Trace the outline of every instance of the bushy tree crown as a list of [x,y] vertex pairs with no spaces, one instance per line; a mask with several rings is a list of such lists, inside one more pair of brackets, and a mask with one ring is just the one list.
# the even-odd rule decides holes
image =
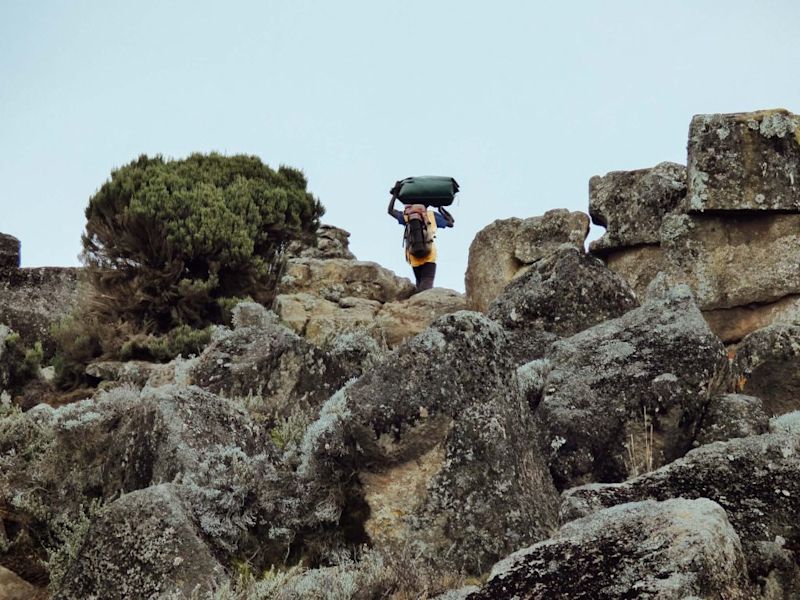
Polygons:
[[300,171],[282,166],[276,172],[254,156],[194,155],[180,161],[144,156],[113,172],[110,178],[90,200],[86,212],[87,221],[82,254],[94,288],[93,309],[106,320],[131,322],[137,330],[164,333],[184,324],[197,327],[220,321],[220,299],[248,296],[264,301],[271,298],[280,270],[282,250],[290,240],[313,238],[324,208],[307,190],[307,181]]

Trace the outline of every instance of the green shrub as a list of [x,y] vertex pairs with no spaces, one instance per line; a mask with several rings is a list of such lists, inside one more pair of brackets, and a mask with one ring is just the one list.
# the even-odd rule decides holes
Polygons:
[[87,223],[83,241],[83,255],[94,290],[92,309],[109,322],[122,320],[147,333],[166,333],[182,325],[202,328],[222,321],[222,308],[218,299],[249,296],[262,303],[270,303],[283,263],[283,249],[294,239],[312,240],[324,208],[306,189],[306,179],[300,171],[283,166],[275,172],[255,156],[192,155],[183,161],[143,156],[115,172],[91,199],[86,210]]

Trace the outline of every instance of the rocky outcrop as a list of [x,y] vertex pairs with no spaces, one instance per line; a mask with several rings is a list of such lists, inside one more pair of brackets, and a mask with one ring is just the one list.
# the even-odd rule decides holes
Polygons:
[[662,164],[651,170],[609,173],[606,177],[592,179],[590,190],[590,211],[595,223],[608,226],[607,234],[591,245],[591,251],[603,256],[610,268],[626,278],[641,299],[649,283],[662,271],[672,284],[688,283],[714,332],[725,342],[738,342],[749,333],[778,319],[796,318],[799,313],[800,277],[798,233],[800,214],[800,117],[783,110],[721,115],[696,115],[691,123],[688,147],[688,165],[684,177],[680,166]]
[[376,301],[383,303],[408,298],[414,293],[414,286],[408,279],[399,277],[389,270],[373,262],[351,260],[339,258],[328,259],[306,258],[288,259],[285,272],[278,287],[278,294],[291,294],[308,293],[335,302],[343,298],[353,297]]
[[561,336],[570,336],[599,323],[620,316],[639,305],[630,287],[624,280],[607,269],[601,261],[569,246],[562,246],[546,257],[533,264],[529,271],[513,280],[489,307],[488,316],[509,330],[543,329]]
[[411,546],[432,563],[477,574],[514,548],[546,537],[554,524],[556,492],[538,448],[529,442],[536,427],[520,395],[505,333],[497,324],[477,313],[460,312],[437,319],[431,327],[394,352],[386,361],[334,396],[322,409],[319,420],[310,426],[303,443],[303,461],[299,471],[312,479],[349,481],[352,472],[358,473],[359,486],[355,493],[368,508],[363,530],[374,547]]
[[634,453],[634,446],[644,450],[649,444],[652,463],[659,466],[684,454],[691,446],[716,378],[725,373],[727,362],[722,344],[709,330],[686,289],[674,289],[661,300],[650,302],[616,319],[605,322],[554,344],[548,355],[548,372],[543,387],[543,396],[535,412],[544,425],[545,446],[551,450],[550,468],[557,484],[561,489],[592,481],[621,481],[641,468],[642,457]]
[[63,585],[59,586],[58,597],[67,600],[83,600],[87,598],[148,598],[176,596],[189,597],[208,592],[226,578],[223,570],[193,524],[190,507],[186,507],[170,484],[162,484],[124,495],[104,508],[93,521],[83,541],[63,576]]
[[32,348],[37,341],[41,342],[46,355],[51,356],[56,348],[51,333],[51,327],[68,314],[76,302],[78,294],[78,281],[81,268],[69,268],[44,267],[40,268],[10,269],[0,272],[0,322],[9,326],[20,335],[21,342],[25,347]]
[[755,592],[746,577],[746,568],[739,539],[719,504],[706,499],[691,500],[675,499],[662,502],[648,501],[619,505],[565,525],[550,539],[519,551],[495,566],[488,581],[479,591],[465,595],[468,600],[492,600],[500,598],[524,598],[534,600],[592,600],[600,598],[658,598],[665,599],[705,598],[711,600],[751,600]]
[[331,225],[321,224],[318,229],[315,243],[311,245],[296,241],[290,243],[287,249],[287,257],[296,258],[332,259],[336,258],[347,259],[355,259],[354,255],[349,248],[349,241],[350,233],[340,228]]
[[[741,539],[752,579],[761,581],[791,579],[797,571],[796,556],[791,555],[800,547],[800,530],[796,516],[800,510],[800,437],[797,429],[709,444],[691,451],[684,457],[657,470],[624,483],[603,485],[593,484],[573,489],[565,493],[561,511],[563,519],[573,519],[585,516],[603,508],[648,499],[663,500],[680,497],[689,499],[708,498],[720,504],[725,510],[731,523]],[[771,572],[789,569],[787,577]]]
[[600,254],[613,250],[660,243],[659,232],[663,218],[678,207],[686,196],[686,167],[675,163],[663,162],[652,168],[633,171],[617,171],[591,178],[589,184],[589,212],[594,223],[606,227],[606,234],[590,244],[590,251]]
[[561,209],[549,211],[542,216],[525,219],[515,218],[495,221],[477,234],[470,246],[468,264],[465,279],[467,302],[469,309],[485,312],[490,304],[513,278],[521,274],[527,266],[534,263],[565,243],[582,250],[589,228],[589,220],[585,214]]
[[758,396],[763,402],[765,412],[770,416],[780,415],[800,409],[800,324],[777,323],[749,334],[737,348],[733,363],[733,374],[738,389],[747,394]]
[[20,265],[20,241],[16,238],[7,234],[0,233],[0,271],[7,269],[18,269]]
[[197,360],[188,365],[187,379],[202,389],[234,399],[246,400],[250,408],[270,420],[285,418],[295,410],[309,411],[317,409],[351,376],[331,355],[298,336],[283,325],[267,322],[257,326],[245,326],[232,330],[220,329]]
[[748,113],[698,115],[693,118],[690,127],[688,149],[688,192],[686,200],[686,211],[800,211],[800,117],[782,109]]

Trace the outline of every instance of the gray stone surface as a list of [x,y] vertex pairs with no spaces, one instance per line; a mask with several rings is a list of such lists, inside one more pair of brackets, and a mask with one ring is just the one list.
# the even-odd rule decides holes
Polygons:
[[39,340],[42,344],[46,355],[51,356],[56,348],[51,333],[51,327],[69,313],[77,300],[78,294],[78,282],[81,268],[42,267],[10,270],[0,273],[0,321],[15,330],[20,336],[23,346],[30,348]]
[[285,272],[277,289],[277,294],[290,294],[307,293],[335,302],[347,297],[361,298],[383,303],[408,298],[414,293],[415,287],[408,279],[400,277],[391,271],[374,262],[350,260],[341,258],[322,259],[314,258],[294,258],[288,260]]
[[291,242],[287,250],[287,255],[293,258],[305,258],[326,259],[337,258],[354,260],[356,256],[349,250],[349,241],[350,233],[340,228],[331,225],[321,224],[318,230],[316,242],[313,246],[297,241]]
[[193,524],[191,514],[171,485],[163,484],[124,495],[103,509],[93,523],[63,579],[63,585],[55,591],[56,597],[65,600],[84,600],[88,598],[112,598],[143,599],[169,596],[173,594],[191,597],[193,593],[207,593],[219,582],[226,578],[223,570]]
[[661,229],[662,244],[668,265],[667,272],[673,281],[686,283],[691,287],[699,307],[704,310],[736,307],[756,303],[763,304],[777,301],[787,296],[800,293],[800,215],[768,213],[758,215],[757,214],[672,215],[665,218]]
[[560,209],[549,211],[541,216],[524,219],[513,218],[495,221],[480,231],[471,243],[465,280],[467,304],[470,309],[485,312],[494,298],[498,296],[509,282],[529,265],[541,259],[563,244],[569,244],[582,251],[589,228],[589,217],[583,213]]
[[11,235],[0,233],[0,273],[5,269],[17,269],[20,265],[20,241]]
[[616,319],[607,321],[554,344],[548,355],[550,367],[544,386],[544,395],[535,413],[543,423],[544,445],[551,450],[550,467],[557,485],[561,489],[593,481],[621,481],[643,467],[643,456],[630,445],[645,450],[645,412],[652,427],[652,463],[657,466],[684,454],[690,447],[706,405],[713,382],[728,365],[722,343],[711,333],[687,290],[679,288]]
[[[557,496],[542,456],[531,440],[537,429],[521,396],[505,333],[496,323],[477,313],[462,311],[440,319],[350,386],[339,392],[323,407],[319,420],[306,432],[300,473],[317,481],[350,480],[354,471],[359,474],[359,494],[370,510],[363,529],[375,547],[409,546],[438,566],[479,574],[511,550],[548,536],[555,523]],[[333,495],[325,504],[341,502],[341,497]]]
[[741,539],[751,578],[755,581],[776,571],[776,579],[792,579],[797,569],[795,552],[800,542],[800,523],[797,519],[800,509],[800,437],[795,431],[754,436],[709,444],[691,451],[683,458],[625,483],[611,484],[593,484],[572,489],[564,493],[561,511],[562,518],[569,520],[585,516],[603,508],[648,499],[663,500],[680,497],[690,499],[707,498],[720,504],[725,510],[731,523]]
[[645,299],[648,286],[660,272],[666,270],[666,261],[664,253],[659,244],[647,244],[634,247],[605,251],[603,255],[603,259],[610,270],[622,277],[635,292],[637,298],[641,303]]
[[589,212],[594,223],[606,227],[607,231],[603,236],[590,244],[590,252],[604,254],[611,250],[647,244],[659,244],[659,230],[664,216],[676,210],[686,196],[686,167],[675,163],[663,162],[652,168],[630,171],[617,171],[591,178],[589,184]]
[[738,388],[744,393],[760,397],[767,415],[773,416],[800,410],[800,324],[776,323],[772,325],[756,331],[744,338],[737,348],[733,363],[733,373]]
[[751,396],[740,394],[721,394],[713,397],[709,403],[701,424],[695,443],[699,445],[707,444],[716,441],[724,441],[734,438],[744,437],[766,433],[769,429],[769,419],[763,408],[762,399]]
[[638,306],[634,293],[623,279],[606,268],[601,261],[565,244],[534,264],[529,271],[512,281],[490,306],[487,315],[509,330],[545,330],[561,336],[569,336],[602,322],[619,316]]
[[800,117],[782,109],[746,113],[695,115],[690,126],[688,149],[688,190],[685,209],[689,211],[800,211]]
[[710,600],[752,600],[756,591],[749,583],[739,538],[719,504],[706,499],[689,500],[675,499],[662,502],[647,501],[618,505],[565,525],[550,539],[516,552],[495,566],[489,579],[477,592],[467,595],[467,600],[493,600],[501,598],[522,598],[534,600],[594,600],[628,598],[656,598],[666,600],[684,600],[690,598],[702,598]]

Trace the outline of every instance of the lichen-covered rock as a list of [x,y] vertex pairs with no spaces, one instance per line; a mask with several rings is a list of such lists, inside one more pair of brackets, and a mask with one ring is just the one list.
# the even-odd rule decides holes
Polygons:
[[111,598],[146,599],[180,594],[191,598],[193,593],[207,593],[218,583],[226,578],[223,570],[193,524],[190,512],[170,484],[162,484],[124,495],[101,510],[97,518],[91,525],[73,560],[66,569],[60,588],[55,590],[54,597],[65,600],[83,600],[87,598]]
[[327,346],[335,337],[350,331],[371,327],[383,305],[378,301],[361,298],[347,297],[332,301],[307,293],[277,295],[275,303],[275,309],[282,322],[296,333],[319,347]]
[[391,271],[374,262],[360,261],[337,258],[329,259],[300,258],[288,260],[285,272],[278,287],[277,294],[289,294],[308,293],[335,302],[347,297],[363,298],[383,303],[408,298],[414,293],[415,288],[410,280],[398,276]]
[[666,500],[672,498],[707,498],[721,504],[741,539],[752,578],[767,577],[777,564],[763,561],[763,544],[772,544],[772,550],[782,555],[792,564],[798,559],[792,555],[800,545],[800,522],[796,519],[800,511],[800,436],[795,431],[740,438],[704,445],[672,463],[627,482],[615,484],[593,484],[565,491],[561,510],[562,518],[569,520],[585,516],[603,508],[646,499]]
[[252,408],[270,419],[284,418],[296,409],[316,409],[347,380],[348,374],[330,355],[297,335],[282,325],[267,324],[259,327],[243,327],[233,330],[218,330],[211,342],[189,369],[188,376],[191,382],[202,388],[229,398],[246,399]]
[[744,215],[727,214],[703,215],[671,215],[665,218],[661,230],[662,244],[668,265],[667,271],[673,282],[681,282],[690,285],[701,310],[728,308],[755,303],[769,303],[800,292],[800,215],[771,213],[756,215],[750,214]]
[[406,300],[387,303],[381,307],[369,329],[373,337],[384,342],[389,348],[395,348],[408,339],[419,333],[430,325],[438,317],[466,309],[466,300],[464,295],[449,289],[441,288],[433,288],[418,293]]
[[686,209],[692,211],[737,211],[745,210],[800,211],[800,117],[782,109],[748,113],[696,115],[690,125],[688,148],[688,188]]
[[592,600],[628,598],[656,598],[666,600],[701,598],[712,600],[751,600],[755,593],[748,580],[739,538],[719,505],[707,499],[690,500],[676,499],[663,502],[646,501],[620,505],[565,525],[550,539],[516,552],[493,568],[491,577],[478,592],[467,595],[468,600],[493,600],[501,598],[522,598],[534,600]]
[[745,338],[737,348],[733,364],[733,374],[738,388],[744,393],[758,396],[762,401],[767,415],[773,416],[800,410],[800,324],[777,323],[751,333]]
[[0,322],[5,323],[20,335],[22,345],[29,348],[33,347],[37,341],[41,342],[46,356],[51,356],[55,350],[55,345],[50,328],[68,314],[77,300],[80,268],[65,268],[43,267],[7,270],[0,278]]
[[656,277],[658,273],[666,269],[666,261],[664,252],[659,244],[646,244],[634,247],[605,251],[603,255],[603,260],[609,269],[622,277],[635,292],[637,299],[642,301],[646,298],[648,286]]
[[352,260],[356,259],[349,247],[349,241],[350,233],[340,228],[331,225],[321,224],[317,232],[315,245],[311,246],[299,241],[292,241],[287,248],[287,256],[294,258],[306,258],[327,259],[338,258]]
[[463,311],[439,318],[431,327],[409,341],[382,363],[331,398],[305,436],[300,473],[316,481],[351,481],[351,473],[359,473],[358,488],[349,494],[367,507],[364,534],[377,547],[410,545],[436,564],[478,574],[503,555],[520,546],[546,537],[555,523],[555,490],[537,446],[530,441],[537,430],[519,389],[505,334],[497,324],[480,314]]
[[17,269],[20,265],[20,241],[11,235],[0,233],[0,272],[4,269]]
[[724,347],[708,328],[686,289],[676,288],[660,300],[654,300],[617,318],[555,343],[548,354],[551,367],[536,414],[543,422],[546,446],[552,449],[550,467],[557,485],[562,488],[594,481],[621,481],[643,466],[633,446],[644,449],[650,437],[652,460],[656,466],[680,456],[690,448],[716,376],[728,366]]
[[712,397],[708,405],[695,441],[698,446],[716,441],[724,441],[734,438],[744,437],[766,433],[769,429],[769,419],[764,411],[761,399],[751,396],[740,394],[723,394]]
[[569,246],[562,246],[533,265],[529,271],[512,281],[490,306],[487,315],[509,330],[546,330],[561,336],[570,336],[599,323],[620,316],[638,306],[634,293],[623,279],[606,268],[601,261]]
[[590,244],[590,252],[603,254],[611,250],[647,244],[659,244],[659,230],[664,216],[676,210],[686,196],[686,167],[675,163],[663,162],[652,168],[629,171],[617,171],[591,178],[589,184],[589,212],[594,223],[606,227],[607,231],[603,236]]
[[495,221],[479,232],[471,243],[465,281],[467,304],[470,309],[485,312],[491,303],[520,270],[544,257],[563,244],[567,243],[581,250],[589,230],[589,220],[587,214],[560,209],[549,211],[542,216],[525,219],[514,218]]

